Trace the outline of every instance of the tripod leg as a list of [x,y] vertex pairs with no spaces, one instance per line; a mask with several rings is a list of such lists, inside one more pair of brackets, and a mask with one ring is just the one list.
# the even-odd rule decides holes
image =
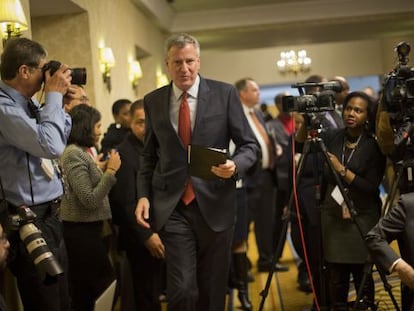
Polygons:
[[368,261],[364,265],[362,271],[362,278],[359,277],[360,272],[355,269],[352,270],[355,285],[358,291],[358,293],[352,310],[366,310],[368,307],[375,308],[374,301],[374,286],[372,276],[372,263]]
[[[279,239],[278,243],[273,256],[271,266],[271,270],[269,271],[265,286],[265,287],[260,294],[262,298],[259,307],[259,311],[263,310],[264,304],[269,292],[272,277],[275,271],[275,267],[278,259],[278,254],[280,254],[284,243],[284,239]],[[297,171],[296,176],[296,180],[295,185],[296,187],[300,180],[303,168],[303,164],[307,156],[309,148],[309,145],[305,143],[303,154],[299,162]],[[283,221],[282,228],[281,232],[282,232],[281,236],[286,235],[290,217],[285,217]],[[289,201],[287,215],[291,215],[292,208],[294,200],[294,194],[292,191]],[[281,302],[282,310],[283,308],[283,303],[282,297],[279,297]]]

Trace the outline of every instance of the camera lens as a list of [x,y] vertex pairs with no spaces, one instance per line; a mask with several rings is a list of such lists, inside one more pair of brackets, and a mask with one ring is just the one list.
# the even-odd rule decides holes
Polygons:
[[22,241],[24,243],[29,254],[34,263],[41,278],[46,283],[54,281],[56,276],[62,274],[63,270],[60,265],[55,258],[53,254],[50,250],[45,240],[42,235],[41,231],[32,223],[29,223],[22,226],[19,230],[19,234]]
[[71,69],[72,73],[71,72],[72,78],[71,84],[81,85],[85,85],[87,79],[86,68],[75,68]]
[[[87,80],[86,68],[69,68],[71,71],[72,80],[71,82],[72,84],[81,85],[85,85]],[[43,67],[43,81],[45,81],[45,78],[44,73],[48,70],[50,69],[50,74],[51,76],[60,68],[61,64],[59,61],[51,60]]]

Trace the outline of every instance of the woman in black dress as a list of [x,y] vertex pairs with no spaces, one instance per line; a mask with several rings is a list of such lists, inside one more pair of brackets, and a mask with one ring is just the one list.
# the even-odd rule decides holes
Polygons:
[[[353,203],[356,215],[351,217],[350,211],[343,200],[332,172],[326,163],[325,167],[326,191],[321,210],[322,238],[324,259],[328,267],[328,285],[330,302],[333,310],[348,310],[347,302],[350,276],[352,274],[355,287],[358,293],[364,272],[364,264],[369,256],[363,237],[378,221],[381,214],[381,202],[379,194],[379,186],[383,177],[385,166],[385,158],[380,151],[370,126],[374,120],[375,105],[369,96],[362,92],[352,92],[346,97],[343,110],[344,129],[328,129],[320,134],[328,152],[328,156],[334,170],[340,178],[349,198]],[[374,303],[374,287],[372,277],[368,276],[363,288],[362,297],[368,303]],[[297,141],[301,141],[306,136],[302,133],[298,135]]]

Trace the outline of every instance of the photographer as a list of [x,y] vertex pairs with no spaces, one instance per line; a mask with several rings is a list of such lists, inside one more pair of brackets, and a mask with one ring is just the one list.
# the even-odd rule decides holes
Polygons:
[[[402,296],[402,311],[413,310],[414,306],[414,272],[413,268],[414,262],[414,242],[412,233],[414,214],[414,182],[412,173],[414,166],[413,125],[412,127],[413,114],[412,107],[414,95],[414,70],[407,65],[410,48],[408,43],[402,42],[397,45],[395,49],[398,54],[399,63],[385,79],[383,91],[379,105],[377,116],[376,133],[381,151],[391,159],[395,172],[392,189],[398,190],[401,195],[396,205],[392,207],[372,230],[366,236],[366,240],[371,256],[378,268],[388,273],[397,272],[402,282],[401,290]],[[394,240],[398,240],[401,257],[387,244]],[[392,206],[396,200],[393,196],[398,193],[391,192],[389,201]]]
[[[329,296],[331,305],[334,310],[348,310],[347,302],[350,274],[352,273],[356,290],[358,291],[362,281],[364,263],[368,255],[360,229],[364,235],[380,218],[381,204],[378,188],[383,176],[385,164],[385,158],[381,153],[373,136],[367,124],[372,121],[371,115],[373,106],[370,97],[361,92],[352,92],[345,98],[343,114],[345,129],[328,129],[320,134],[321,140],[325,143],[329,160],[333,169],[340,177],[349,199],[353,202],[353,208],[358,213],[351,215],[350,209],[341,202],[342,194],[338,195],[338,186],[332,172],[325,167],[326,189],[321,210],[321,222],[323,253],[324,259],[327,263],[329,272],[328,286],[330,290]],[[368,303],[374,303],[374,288],[372,277],[368,277],[363,290],[363,299]],[[306,127],[301,127],[296,138],[297,142],[304,142],[307,136]]]
[[[57,213],[61,196],[63,192],[62,183],[53,161],[63,153],[72,122],[62,109],[62,97],[66,93],[71,82],[71,72],[66,65],[61,65],[53,75],[43,69],[47,62],[45,49],[39,44],[26,38],[18,38],[8,41],[1,57],[0,106],[0,165],[2,193],[2,199],[9,203],[9,212],[15,211],[18,206],[27,205],[37,216],[33,223],[42,231],[44,239],[64,270],[67,263],[65,247],[62,237],[62,228]],[[17,283],[25,310],[51,310],[58,311],[69,310],[70,303],[66,275],[58,275],[55,282],[45,284],[38,274],[34,264],[16,230],[9,237],[11,245],[9,266],[17,279]],[[42,88],[44,82],[45,103],[42,107],[31,97]]]

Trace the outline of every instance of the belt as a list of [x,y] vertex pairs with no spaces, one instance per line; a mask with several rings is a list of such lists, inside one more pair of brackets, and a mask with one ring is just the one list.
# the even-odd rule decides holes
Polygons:
[[61,200],[61,197],[58,197],[50,201],[48,201],[44,203],[33,205],[28,207],[31,208],[35,208],[39,207],[52,206],[58,204],[60,204]]
[[57,198],[52,200],[44,203],[31,206],[28,207],[36,214],[38,218],[43,219],[49,216],[53,216],[57,215],[57,212],[60,206],[61,198],[59,197]]

